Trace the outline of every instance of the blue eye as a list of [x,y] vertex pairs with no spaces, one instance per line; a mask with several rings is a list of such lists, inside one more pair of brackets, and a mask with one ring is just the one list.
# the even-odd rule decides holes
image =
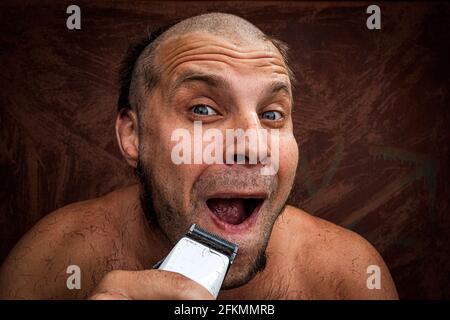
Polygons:
[[193,106],[191,109],[192,112],[198,115],[205,116],[217,115],[217,112],[211,107],[207,105],[201,104],[200,104]]
[[267,111],[262,113],[261,118],[264,119],[274,121],[281,119],[282,117],[281,113],[277,111]]

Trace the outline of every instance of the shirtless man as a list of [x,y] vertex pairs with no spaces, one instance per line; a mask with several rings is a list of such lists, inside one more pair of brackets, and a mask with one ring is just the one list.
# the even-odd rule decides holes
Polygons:
[[[236,16],[227,14],[213,13],[186,19],[173,26],[151,41],[133,62],[128,81],[125,72],[120,110],[116,122],[117,141],[124,158],[137,172],[140,183],[118,190],[99,198],[69,205],[46,216],[17,244],[5,261],[0,272],[0,298],[51,299],[208,299],[213,297],[203,287],[179,274],[151,269],[187,231],[192,223],[238,244],[239,252],[224,282],[218,299],[397,299],[397,293],[388,270],[379,254],[369,243],[356,234],[285,204],[293,185],[298,159],[298,146],[293,134],[292,111],[293,102],[291,84],[293,80],[282,43],[266,36],[252,24]],[[192,133],[195,121],[201,121],[203,128],[230,129],[278,129],[278,170],[273,175],[262,175],[260,169],[268,163],[276,151],[268,139],[267,162],[236,164],[175,164],[170,155],[176,143],[170,138],[175,129],[184,128]],[[78,265],[81,271],[81,290],[69,290],[66,285],[68,265]],[[367,287],[367,267],[374,264],[380,268],[381,286],[378,290]],[[235,158],[247,159],[256,146],[245,147],[245,155],[235,153]]]

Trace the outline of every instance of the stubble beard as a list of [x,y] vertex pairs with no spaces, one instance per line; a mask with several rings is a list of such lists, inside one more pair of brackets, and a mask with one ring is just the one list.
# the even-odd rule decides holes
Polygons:
[[[139,158],[135,172],[140,184],[140,200],[143,213],[151,228],[157,228],[174,246],[181,236],[183,236],[185,231],[178,230],[176,238],[167,234],[161,226],[161,222],[156,211],[154,204],[154,196],[155,192],[154,185],[152,182],[151,175],[141,160]],[[241,275],[231,272],[224,282],[222,289],[228,290],[242,286],[252,280],[255,276],[266,268],[267,262],[267,256],[266,251],[272,229],[276,220],[284,209],[287,203],[284,203],[272,222],[265,229],[262,243],[255,258],[251,261],[248,262],[248,270]],[[182,213],[168,205],[164,205],[164,213],[165,217],[182,217]],[[243,271],[241,269],[235,272]]]

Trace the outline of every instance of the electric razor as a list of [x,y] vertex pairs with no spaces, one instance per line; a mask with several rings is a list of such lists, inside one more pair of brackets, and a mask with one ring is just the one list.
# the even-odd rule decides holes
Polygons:
[[216,298],[228,271],[236,256],[239,246],[216,235],[204,230],[193,224],[187,234],[181,238],[167,256],[156,264],[153,268],[163,270],[175,272],[179,273],[195,281],[204,287]]

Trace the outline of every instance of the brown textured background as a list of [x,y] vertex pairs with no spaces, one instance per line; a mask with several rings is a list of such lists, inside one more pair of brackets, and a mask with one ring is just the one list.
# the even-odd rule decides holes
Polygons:
[[71,2],[55,1],[0,5],[1,90],[0,97],[0,263],[23,234],[44,215],[69,203],[102,195],[132,181],[131,173],[119,154],[113,132],[117,95],[117,67],[130,41],[144,34],[146,30],[175,19],[210,11],[220,11],[238,14],[254,23],[267,33],[277,36],[291,45],[293,66],[300,82],[296,93],[295,132],[300,145],[301,159],[291,203],[321,217],[352,229],[367,238],[382,254],[391,270],[401,298],[450,298],[449,141],[449,36],[450,24],[448,4],[398,3],[382,4],[382,30],[370,31],[365,27],[367,3],[194,2],[184,3],[99,2],[95,4],[76,1],[82,11],[82,31],[66,30],[66,8]]

